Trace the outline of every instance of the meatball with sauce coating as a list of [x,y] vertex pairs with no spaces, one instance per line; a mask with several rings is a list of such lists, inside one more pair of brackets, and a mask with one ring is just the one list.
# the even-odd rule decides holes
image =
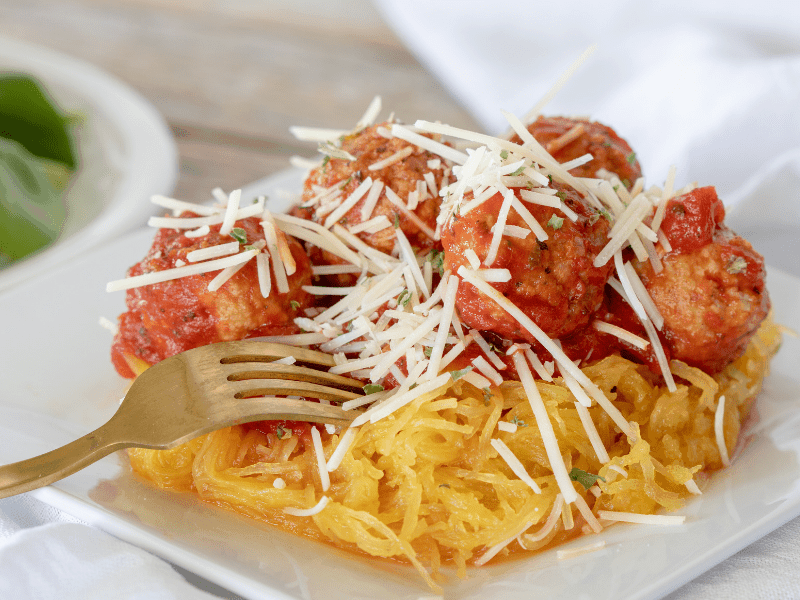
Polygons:
[[738,236],[724,225],[724,208],[713,187],[703,187],[669,200],[661,227],[672,248],[670,252],[660,254],[664,269],[657,275],[649,262],[633,264],[664,319],[664,333],[673,357],[712,374],[718,372],[743,352],[752,336],[769,311],[770,302],[765,285],[764,260],[746,240]]
[[[382,123],[343,138],[340,148],[356,159],[332,158],[324,160],[322,165],[313,169],[304,183],[301,204],[292,210],[295,215],[324,224],[332,212],[332,207],[346,200],[368,177],[384,185],[374,207],[366,219],[361,214],[370,193],[366,194],[337,221],[340,225],[349,228],[382,216],[385,227],[373,232],[369,230],[358,232],[357,236],[370,246],[390,255],[396,243],[395,226],[400,228],[415,248],[426,249],[434,246],[433,236],[441,200],[438,195],[446,167],[445,161],[436,155],[398,138],[384,137],[391,128],[391,123]],[[388,199],[386,188],[390,188],[404,204],[408,203],[409,195],[417,192],[418,186],[423,191],[412,211],[420,223],[415,222]],[[338,264],[342,260],[322,250],[320,256],[311,256],[315,264],[325,263]],[[434,184],[432,191],[426,180],[426,176]],[[387,161],[386,166],[380,166],[380,161]],[[329,200],[331,192],[336,196]],[[424,224],[426,231],[418,225]],[[377,164],[379,168],[369,168]],[[321,190],[331,190],[327,194]]]
[[[143,362],[152,365],[170,356],[209,343],[237,340],[258,335],[272,335],[297,332],[292,320],[314,300],[301,286],[312,284],[311,267],[302,245],[293,238],[285,236],[296,265],[296,272],[288,277],[289,291],[283,294],[278,293],[272,273],[272,292],[266,299],[261,294],[255,260],[251,260],[216,291],[208,291],[208,285],[218,272],[212,272],[134,288],[126,292],[127,311],[119,316],[119,328],[112,347],[112,362],[123,377],[133,377],[136,373],[131,364]],[[128,271],[129,277],[173,268],[189,261],[187,256],[190,251],[233,241],[229,235],[220,235],[218,225],[212,227],[210,233],[200,238],[187,238],[183,230],[159,229],[148,255]],[[265,238],[257,217],[239,220],[236,225],[244,230],[248,245]]]
[[[622,183],[630,189],[637,179],[643,175],[635,154],[628,143],[612,129],[600,123],[586,120],[563,117],[540,117],[527,127],[534,137],[558,162],[563,163],[580,157],[588,153],[594,157],[591,161],[570,171],[576,177],[597,177],[597,171],[603,169],[617,175]],[[521,139],[516,135],[511,141],[519,144]]]
[[[509,282],[491,284],[528,315],[551,339],[565,336],[588,323],[591,315],[599,308],[611,266],[593,267],[593,260],[606,242],[609,222],[601,217],[570,187],[553,182],[560,198],[579,216],[574,223],[558,209],[534,204],[524,203],[549,236],[546,241],[539,241],[533,232],[523,239],[509,236],[503,236],[495,261],[489,268],[508,269],[511,275]],[[504,199],[499,193],[465,215],[454,217],[441,233],[445,252],[444,267],[455,273],[461,265],[469,265],[464,252],[471,248],[481,261],[485,259],[493,236],[491,230]],[[470,327],[483,331],[490,331],[512,340],[535,340],[509,313],[490,301],[472,285],[462,281],[459,287],[456,304],[460,318]],[[506,224],[527,228],[523,218],[511,207]]]

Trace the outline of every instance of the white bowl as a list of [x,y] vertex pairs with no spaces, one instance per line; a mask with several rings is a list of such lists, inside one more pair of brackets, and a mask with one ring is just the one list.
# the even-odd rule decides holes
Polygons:
[[131,88],[92,65],[51,50],[0,37],[0,72],[22,72],[38,78],[63,111],[80,115],[83,119],[76,133],[80,167],[70,182],[66,195],[67,219],[58,240],[44,249],[0,271],[0,292],[24,280],[74,258],[89,249],[142,225],[154,209],[148,198],[155,193],[170,194],[176,181],[178,167],[177,150],[170,131],[163,118],[149,102]]

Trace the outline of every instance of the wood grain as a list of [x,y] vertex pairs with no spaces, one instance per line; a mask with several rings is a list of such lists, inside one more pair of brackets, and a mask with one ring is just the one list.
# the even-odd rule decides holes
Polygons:
[[289,135],[288,126],[297,124],[341,128],[352,126],[375,94],[383,96],[384,118],[392,110],[401,120],[436,119],[460,126],[478,127],[475,122],[403,46],[367,0],[348,0],[341,2],[228,0],[224,2],[151,0],[0,0],[0,35],[42,45],[91,62],[129,84],[157,107],[173,129],[180,153],[181,169],[175,196],[187,198],[206,198],[212,186],[230,189],[286,167],[291,154],[315,155],[314,145],[299,143]]

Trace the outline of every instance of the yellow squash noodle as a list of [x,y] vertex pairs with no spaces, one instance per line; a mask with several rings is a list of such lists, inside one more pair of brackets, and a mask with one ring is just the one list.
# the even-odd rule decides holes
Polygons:
[[[562,500],[531,407],[519,381],[507,381],[492,390],[480,390],[460,380],[447,387],[421,397],[386,418],[359,428],[339,467],[330,473],[331,487],[323,493],[316,455],[310,441],[295,436],[280,438],[243,425],[217,431],[168,451],[136,449],[129,452],[133,469],[162,488],[196,492],[203,499],[273,524],[368,555],[410,561],[435,590],[440,564],[455,564],[460,576],[466,576],[466,566],[494,546],[513,540],[500,550],[501,555],[524,551],[516,537],[523,533],[536,534],[552,514],[553,529],[529,537],[527,548],[537,549],[582,533],[592,533],[575,504],[566,505],[560,517],[554,511]],[[559,377],[552,383],[536,381],[567,467],[599,476],[591,492],[578,480],[572,485],[595,515],[601,509],[649,514],[681,507],[698,475],[723,467],[713,422],[719,397],[725,395],[723,430],[728,454],[733,454],[743,423],[780,342],[780,328],[767,319],[743,355],[714,378],[675,360],[670,364],[678,386],[671,394],[646,367],[613,355],[583,369],[630,422],[640,438],[632,444],[597,404],[588,409],[611,460],[601,464],[578,415],[574,397]],[[540,493],[518,478],[490,442],[493,437],[504,441],[539,487]],[[283,508],[313,508],[323,495],[331,499],[324,509],[308,518],[284,514]],[[341,433],[329,435],[320,426],[326,461],[341,441]],[[515,432],[498,431],[499,420],[518,424]]]

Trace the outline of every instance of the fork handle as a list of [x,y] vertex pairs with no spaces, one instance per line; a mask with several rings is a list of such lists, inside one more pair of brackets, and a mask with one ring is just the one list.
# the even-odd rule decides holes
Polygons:
[[5,465],[0,467],[0,498],[4,498],[43,487],[60,480],[80,470],[115,451],[130,446],[107,436],[107,424],[86,435],[61,447],[36,457]]

